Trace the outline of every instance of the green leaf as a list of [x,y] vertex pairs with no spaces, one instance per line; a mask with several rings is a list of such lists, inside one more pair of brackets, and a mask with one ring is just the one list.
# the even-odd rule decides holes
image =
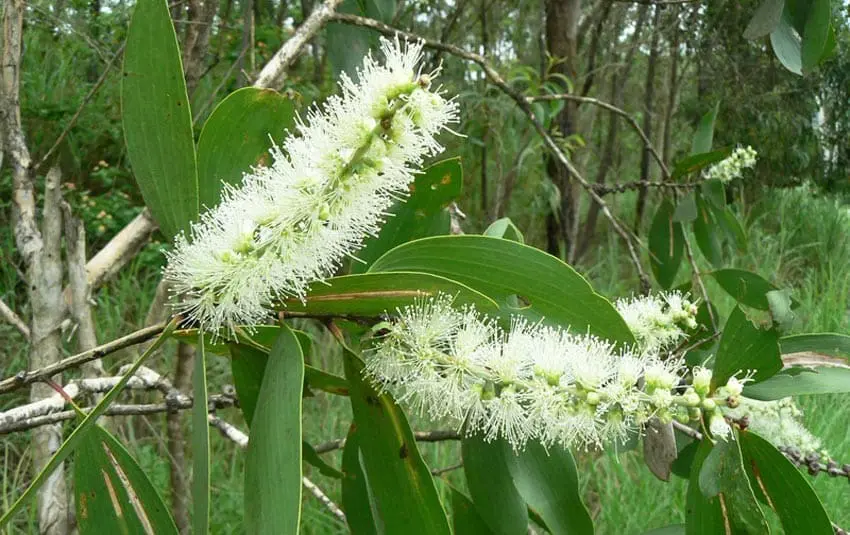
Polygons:
[[[508,240],[471,235],[423,238],[400,246],[382,256],[371,268],[369,272],[421,271],[448,278],[475,289],[500,303],[503,317],[521,314],[532,319],[545,318],[545,321],[570,327],[573,332],[588,332],[624,346],[633,346],[634,338],[623,320],[609,301],[595,292],[584,278],[562,261],[537,249]],[[509,304],[510,297],[520,297],[530,305],[521,309]]]
[[733,533],[750,533],[754,534],[769,533],[769,528],[744,468],[739,440],[730,438],[729,440],[718,440],[702,464],[698,478],[700,490],[706,498],[710,499],[720,495],[724,502],[726,515]]
[[452,502],[452,512],[453,528],[455,535],[493,535],[491,531],[484,520],[477,511],[473,502],[465,495],[453,487],[451,487]]
[[703,464],[712,449],[711,441],[702,439],[699,443],[691,468],[690,477],[686,498],[686,535],[714,535],[726,533],[723,513],[719,498],[710,499],[705,497],[700,489],[699,478]]
[[675,181],[679,178],[694,173],[703,169],[714,163],[721,161],[731,154],[731,149],[725,148],[712,151],[693,154],[687,156],[675,163],[675,165],[670,178]]
[[341,472],[323,460],[313,447],[309,443],[302,441],[302,452],[303,460],[318,470],[323,475],[336,479],[341,479],[344,477],[342,472]]
[[683,524],[677,524],[675,525],[670,525],[658,528],[645,532],[644,535],[686,535],[686,526]]
[[230,347],[232,375],[241,411],[247,424],[251,427],[263,377],[268,358],[268,353],[254,347],[243,344],[232,343]]
[[177,40],[165,0],[145,0],[137,3],[129,28],[125,53],[121,88],[122,116],[127,151],[133,172],[146,204],[163,232],[169,239],[179,232],[188,230],[190,222],[197,218],[199,209],[198,184],[191,116]]
[[95,423],[148,358],[162,346],[174,330],[177,324],[177,319],[172,319],[162,332],[154,341],[130,367],[116,384],[84,418],[57,450],[26,489],[0,518],[0,530],[2,530],[20,509],[29,501],[50,475],[74,450],[90,430]]
[[815,68],[824,56],[826,51],[829,38],[832,15],[830,5],[830,0],[811,0],[808,7],[808,14],[802,38],[801,49],[801,63],[803,72],[808,72]]
[[[362,64],[363,57],[369,53],[370,49],[377,48],[378,40],[376,32],[354,26],[341,23],[329,23],[327,27],[327,53],[336,78],[343,72],[356,77],[356,68]],[[355,14],[378,20],[385,23],[391,22],[395,8],[395,0],[345,0],[336,11],[343,13]]]
[[219,203],[224,184],[238,185],[242,182],[243,174],[253,166],[267,166],[272,163],[269,151],[273,143],[280,143],[286,131],[294,126],[295,112],[292,100],[272,90],[249,87],[237,90],[226,97],[215,109],[204,124],[197,147],[199,200],[201,207],[212,208]]
[[814,333],[812,334],[804,334],[784,337],[780,339],[780,346],[783,354],[788,354],[804,352],[812,352],[837,357],[850,358],[850,336],[836,333]]
[[303,357],[297,338],[288,327],[282,326],[281,332],[270,353],[257,400],[246,457],[245,480],[245,525],[247,533],[275,533],[283,535],[296,535],[299,529],[301,500],[302,456],[301,421],[304,368]]
[[493,533],[499,535],[522,535],[527,533],[528,517],[525,501],[515,486],[509,468],[513,455],[510,445],[503,439],[497,439],[489,442],[478,436],[474,435],[462,439],[462,453],[464,470],[470,495],[480,516],[487,524]]
[[483,234],[490,237],[501,238],[517,242],[521,244],[525,243],[524,237],[522,233],[507,216],[503,218],[499,219],[490,224]]
[[74,488],[78,527],[81,535],[109,533],[139,533],[178,534],[177,528],[166,505],[146,475],[129,453],[115,438],[99,425],[95,425],[90,432],[85,434],[76,450],[73,470],[74,478]]
[[700,189],[702,196],[710,202],[707,203],[714,206],[714,207],[722,209],[726,207],[726,192],[725,185],[720,179],[711,179],[704,182]]
[[799,35],[791,23],[791,18],[787,4],[778,25],[770,34],[770,39],[773,50],[777,58],[784,67],[791,72],[798,75],[802,75],[802,41]]
[[[231,367],[234,383],[243,415],[249,426],[251,425],[270,349],[266,348],[244,344],[232,343],[230,347]],[[343,378],[305,364],[304,383],[304,389],[314,389],[337,395],[348,396],[348,383]],[[281,327],[273,327],[274,331],[279,335]],[[297,336],[299,332],[293,331]]]
[[342,466],[344,477],[342,481],[342,505],[346,515],[346,521],[353,535],[378,535],[375,522],[375,503],[370,494],[360,455],[359,436],[355,425],[352,425],[347,436],[343,452]]
[[722,208],[713,203],[709,203],[709,206],[714,215],[716,220],[724,231],[729,239],[734,243],[739,252],[746,253],[748,248],[746,233],[742,225],[728,205]]
[[796,314],[792,310],[792,299],[788,290],[775,290],[767,293],[766,296],[774,326],[781,332],[786,332],[790,330],[796,318]]
[[194,366],[192,378],[193,392],[193,403],[191,416],[192,424],[192,437],[191,441],[193,466],[191,487],[193,508],[192,525],[193,533],[206,535],[209,531],[210,486],[210,443],[208,417],[208,399],[205,355],[203,337],[200,337],[197,352],[194,358]]
[[722,266],[723,262],[722,253],[722,246],[717,232],[719,228],[713,214],[710,210],[707,204],[700,195],[697,199],[698,216],[693,224],[693,230],[697,244],[705,257],[713,266],[717,267]]
[[813,368],[804,368],[796,367],[785,370],[760,383],[745,386],[744,395],[750,398],[762,400],[774,400],[792,396],[819,394],[850,393],[850,368],[818,366]]
[[779,517],[786,535],[832,535],[833,529],[830,520],[821,503],[806,477],[782,454],[768,442],[752,432],[740,432],[739,437],[745,465],[755,485],[762,490]]
[[715,124],[719,110],[720,102],[718,101],[713,108],[702,117],[693,138],[691,151],[691,155],[711,152],[712,148]]
[[345,348],[344,357],[345,374],[350,384],[350,399],[355,423],[358,430],[362,456],[369,486],[375,501],[379,519],[386,533],[433,534],[450,534],[450,529],[446,515],[438,496],[431,473],[421,456],[413,434],[403,413],[388,393],[379,393],[362,378],[363,362],[353,353]]
[[[779,290],[778,288],[758,274],[743,270],[730,268],[717,270],[710,273],[721,287],[725,291],[740,303],[753,308],[766,311],[770,309],[767,297],[768,292]],[[792,299],[792,305],[795,309],[799,303]]]
[[654,276],[661,287],[666,290],[672,286],[681,263],[684,247],[684,237],[681,223],[675,222],[673,218],[674,214],[674,209],[672,204],[667,198],[660,205],[653,219],[649,236],[650,263]]
[[686,195],[677,203],[672,219],[675,222],[682,223],[694,221],[697,217],[697,209],[695,196],[695,192],[691,192]]
[[785,0],[763,0],[753,16],[743,34],[745,39],[756,39],[768,35],[776,29],[779,24],[785,3]]
[[774,329],[764,330],[757,328],[737,305],[730,315],[722,333],[714,363],[712,383],[716,386],[724,386],[728,379],[740,371],[754,370],[753,382],[763,381],[781,370],[783,366],[779,351],[778,334]]
[[463,178],[461,163],[459,158],[452,158],[433,165],[417,176],[411,188],[411,194],[406,202],[399,202],[390,210],[391,214],[387,219],[378,236],[366,240],[365,245],[356,255],[362,262],[353,262],[351,273],[363,273],[377,259],[395,246],[416,239],[429,236],[449,234],[451,225],[450,216],[444,208],[461,194]]
[[324,284],[317,284],[308,293],[304,301],[294,299],[286,300],[281,308],[289,316],[305,315],[314,316],[340,316],[379,317],[398,308],[413,304],[418,299],[443,293],[454,296],[456,304],[472,304],[481,312],[495,311],[499,308],[492,299],[482,293],[463,284],[438,275],[418,272],[371,273],[336,277],[326,280]]
[[524,449],[515,455],[508,449],[505,453],[508,469],[515,487],[528,506],[537,512],[552,535],[570,534],[594,534],[593,522],[586,508],[582,502],[576,464],[570,451],[558,446],[552,446],[547,450],[537,442],[529,442]]

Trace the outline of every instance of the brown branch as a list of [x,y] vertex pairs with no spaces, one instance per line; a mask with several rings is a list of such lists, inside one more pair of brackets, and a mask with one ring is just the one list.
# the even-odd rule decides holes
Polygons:
[[684,183],[657,181],[649,181],[635,180],[635,181],[611,185],[600,184],[598,183],[592,185],[592,187],[598,194],[603,195],[616,194],[631,190],[635,190],[646,187],[653,188],[665,188],[673,190],[690,190],[700,185],[699,183]]
[[[449,430],[433,430],[435,431],[414,432],[414,437],[416,441],[423,442],[436,442],[452,440],[459,440],[463,437],[457,431]],[[320,444],[314,447],[316,453],[321,454],[343,448],[346,442],[345,437]]]
[[15,376],[0,381],[0,395],[52,376],[68,369],[80,366],[85,363],[98,359],[115,352],[151,339],[162,333],[166,326],[165,322],[144,328],[89,350],[35,370],[18,372]]
[[17,329],[26,339],[30,340],[30,330],[26,323],[0,298],[0,317],[1,317]]
[[[600,107],[625,119],[638,135],[661,169],[665,180],[669,179],[671,175],[661,156],[656,149],[649,138],[638,124],[636,120],[626,111],[607,102],[594,98],[570,94],[553,94],[551,95],[541,95],[527,98],[528,102],[542,101],[565,100],[589,104]],[[639,182],[637,187],[642,187]]]
[[330,18],[335,21],[372,29],[385,35],[401,37],[410,41],[421,42],[426,47],[436,49],[477,64],[483,71],[489,81],[514,101],[517,106],[527,117],[549,151],[590,196],[593,202],[597,204],[615,232],[625,241],[630,258],[638,274],[643,292],[650,289],[649,279],[643,267],[631,237],[610,210],[603,198],[595,191],[593,187],[578,171],[537,118],[525,97],[510,87],[496,70],[481,55],[470,52],[456,46],[426,39],[419,35],[397,29],[375,20],[350,14],[334,13]]
[[253,86],[261,88],[275,88],[281,85],[286,70],[295,59],[303,46],[313,38],[316,34],[334,15],[335,10],[342,0],[325,0],[322,4],[316,7],[309,16],[298,28],[262,69]]

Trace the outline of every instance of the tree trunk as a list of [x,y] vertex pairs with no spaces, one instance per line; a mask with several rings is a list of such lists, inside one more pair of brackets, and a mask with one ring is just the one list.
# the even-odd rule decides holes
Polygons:
[[[645,96],[643,130],[649,140],[653,139],[652,129],[655,99],[655,76],[658,52],[658,44],[660,33],[660,20],[661,10],[660,6],[655,6],[654,9],[652,37],[649,56],[645,88]],[[634,226],[635,235],[639,234],[645,208],[648,191],[648,187],[640,187],[638,194]],[[640,168],[640,181],[646,181],[650,179],[651,154],[648,146],[644,145],[642,153]]]
[[212,27],[218,4],[217,0],[190,0],[188,10],[188,22],[186,30],[186,35],[183,46],[183,63],[188,95],[192,95],[202,74],[206,57],[209,47]]
[[[560,74],[575,82],[577,78],[577,43],[579,24],[581,13],[581,0],[547,0],[545,30],[547,51],[550,56],[557,59],[557,63],[552,70],[552,74]],[[551,180],[560,192],[560,205],[557,213],[550,212],[547,216],[547,247],[550,253],[562,257],[571,257],[575,247],[575,240],[579,190],[577,184],[572,180],[568,170],[554,158],[547,157],[547,172]],[[564,138],[574,133],[575,111],[575,104],[568,101],[555,119],[554,125]],[[566,85],[562,84],[563,93],[568,91]]]
[[[482,144],[480,152],[480,166],[481,210],[482,217],[485,222],[489,222],[488,204],[488,149],[487,145],[489,130],[489,126],[487,109],[485,104],[483,108],[482,121],[483,121]],[[488,0],[480,0],[479,18],[481,34],[482,52],[485,57],[489,55],[489,34],[487,22],[487,14]],[[482,81],[482,90],[486,89],[486,82]]]
[[[167,414],[167,445],[169,457],[171,461],[170,477],[172,510],[175,522],[181,535],[189,535],[191,527],[189,505],[190,486],[188,475],[188,465],[186,459],[186,445],[185,432],[180,411],[176,411]],[[173,385],[178,390],[185,393],[191,391],[192,372],[195,355],[195,347],[182,342],[178,344]]]
[[678,94],[681,82],[678,71],[679,61],[680,32],[679,21],[679,10],[675,7],[672,12],[673,23],[670,50],[671,57],[670,64],[669,76],[667,85],[668,89],[668,98],[665,113],[663,127],[662,158],[667,166],[671,165],[672,147],[672,119],[678,104]]
[[[625,92],[634,62],[634,55],[638,47],[648,9],[648,5],[642,5],[639,9],[635,26],[635,30],[630,39],[625,57],[622,63],[622,68],[613,75],[610,100],[612,104],[617,107],[622,108],[625,100]],[[609,117],[608,128],[596,179],[596,184],[604,184],[610,171],[614,164],[619,124],[619,118],[618,114],[610,113]],[[581,258],[587,251],[594,236],[600,208],[596,203],[592,203],[589,208],[576,258]],[[615,48],[615,58],[613,63],[617,63],[618,55]]]
[[[60,360],[61,355],[61,339],[60,326],[64,312],[62,289],[61,236],[62,232],[61,197],[61,176],[58,169],[51,169],[45,180],[44,205],[40,230],[37,220],[34,182],[31,170],[31,160],[21,126],[19,93],[23,22],[25,7],[23,0],[6,0],[3,12],[4,45],[2,55],[2,84],[0,88],[0,129],[3,133],[4,153],[11,163],[13,182],[13,215],[15,240],[18,251],[24,262],[32,315],[30,330],[31,340],[28,365],[31,370]],[[37,512],[39,533],[51,535],[65,535],[70,532],[69,499],[63,468],[61,464],[47,479],[37,494]],[[37,428],[32,433],[32,454],[34,474],[38,474],[62,443],[62,425],[51,425]],[[45,384],[39,383],[31,386],[30,399],[36,401],[53,394],[53,390]]]

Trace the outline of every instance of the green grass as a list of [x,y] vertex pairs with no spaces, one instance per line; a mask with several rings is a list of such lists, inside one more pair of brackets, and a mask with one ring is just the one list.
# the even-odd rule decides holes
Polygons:
[[[850,217],[839,201],[817,197],[808,190],[770,191],[759,203],[744,210],[750,243],[749,251],[735,259],[734,266],[758,272],[781,287],[791,289],[801,304],[794,332],[848,331],[848,299],[850,284]],[[655,479],[644,465],[639,451],[616,454],[579,454],[582,489],[597,526],[597,533],[637,534],[683,520],[686,482],[674,476],[668,484]],[[152,297],[158,271],[148,263],[135,262],[98,294],[97,320],[100,340],[107,340],[139,327]],[[217,534],[241,533],[244,452],[214,431],[212,435],[212,531]],[[156,485],[167,495],[169,470],[165,446],[165,419],[158,415],[123,420],[119,433]],[[850,396],[832,395],[800,399],[809,427],[841,462],[850,462],[850,427],[846,424],[850,409]],[[628,294],[635,286],[635,280],[618,239],[609,233],[600,232],[601,242],[581,269],[599,292],[611,296]],[[319,393],[304,401],[304,437],[313,444],[345,436],[351,417],[348,399]],[[28,479],[28,433],[5,437],[0,452],[2,475],[0,506],[6,508]],[[839,525],[850,526],[850,511],[846,510],[848,482],[820,476],[811,481],[830,515]],[[305,490],[303,501],[302,533],[320,535],[347,533],[344,526]],[[0,350],[0,367],[3,377],[23,368],[27,351],[23,339],[8,326],[0,322],[0,336],[6,341]],[[336,373],[342,373],[340,355],[329,336],[319,327],[302,324],[316,336],[311,364]],[[458,443],[420,445],[428,465],[435,468],[455,465],[460,457]],[[209,365],[210,393],[232,383],[228,359],[211,354]],[[338,504],[341,500],[338,482],[320,474],[308,465],[304,471]],[[165,374],[173,369],[174,346],[169,346],[149,365]],[[707,278],[706,284],[723,316],[735,303]],[[7,263],[0,270],[4,298],[8,300],[16,276]],[[17,522],[14,533],[31,533],[35,527],[33,514]],[[246,426],[237,409],[222,411],[221,416],[244,430]],[[23,402],[24,393],[0,398],[0,411]],[[441,427],[411,415],[412,424],[417,430]],[[465,487],[461,470],[445,475],[454,486]],[[128,359],[127,353],[113,357],[106,365],[113,369]],[[341,462],[341,451],[326,454],[327,460],[338,467]],[[446,498],[446,485],[437,485]],[[627,198],[619,206],[632,205]]]

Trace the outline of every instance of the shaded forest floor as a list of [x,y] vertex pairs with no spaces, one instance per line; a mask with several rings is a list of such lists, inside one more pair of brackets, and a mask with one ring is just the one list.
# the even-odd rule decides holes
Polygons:
[[[772,191],[758,203],[744,209],[750,245],[747,253],[738,256],[734,266],[760,273],[781,288],[789,288],[801,303],[794,332],[850,332],[848,309],[850,299],[850,214],[846,205],[827,197],[817,197],[808,189]],[[643,465],[640,451],[579,455],[579,465],[585,499],[596,519],[597,533],[640,534],[649,529],[684,521],[686,481],[675,477],[669,484],[656,480]],[[159,270],[150,264],[151,255],[145,255],[147,262],[137,261],[97,294],[99,340],[105,341],[139,327],[152,298]],[[212,533],[242,533],[238,520],[242,517],[243,453],[216,432],[212,434],[213,459],[212,476]],[[800,398],[807,424],[839,462],[850,462],[850,429],[840,424],[850,412],[850,397],[837,395]],[[169,470],[165,449],[165,424],[162,415],[125,420],[120,433],[152,480],[167,494]],[[604,235],[588,265],[579,267],[598,291],[614,299],[635,287],[625,256],[614,236]],[[319,393],[304,402],[304,438],[313,444],[345,436],[351,415],[347,399]],[[28,434],[22,433],[3,439],[0,481],[0,507],[6,509],[26,481]],[[833,521],[846,528],[850,525],[847,481],[822,475],[812,481]],[[26,349],[23,339],[7,325],[0,323],[0,375],[5,376],[24,368]],[[304,498],[302,532],[312,534],[346,533],[345,527],[307,493]],[[432,468],[450,467],[459,463],[459,444],[421,444],[426,460]],[[313,364],[341,374],[341,361],[322,339],[327,335],[311,327],[315,338]],[[208,363],[211,393],[219,391],[223,385],[232,384],[228,360],[214,355]],[[339,485],[307,465],[305,473],[339,503]],[[17,275],[11,262],[0,262],[0,286],[5,294],[16,285]],[[735,303],[706,281],[722,316],[727,315]],[[168,348],[149,366],[160,371],[172,370],[173,347]],[[220,413],[225,419],[245,430],[241,416],[235,409]],[[24,401],[25,393],[5,398],[0,403],[0,411]],[[462,472],[458,470],[443,475],[450,483],[464,488]],[[0,242],[4,251],[13,251],[9,231],[5,227]],[[35,524],[33,517],[16,525],[23,532],[34,532]],[[113,357],[106,365],[113,369],[130,356],[126,354]],[[327,460],[338,467],[341,463],[341,451],[327,454]],[[413,417],[415,429],[439,428]],[[448,499],[448,486],[439,485]]]

